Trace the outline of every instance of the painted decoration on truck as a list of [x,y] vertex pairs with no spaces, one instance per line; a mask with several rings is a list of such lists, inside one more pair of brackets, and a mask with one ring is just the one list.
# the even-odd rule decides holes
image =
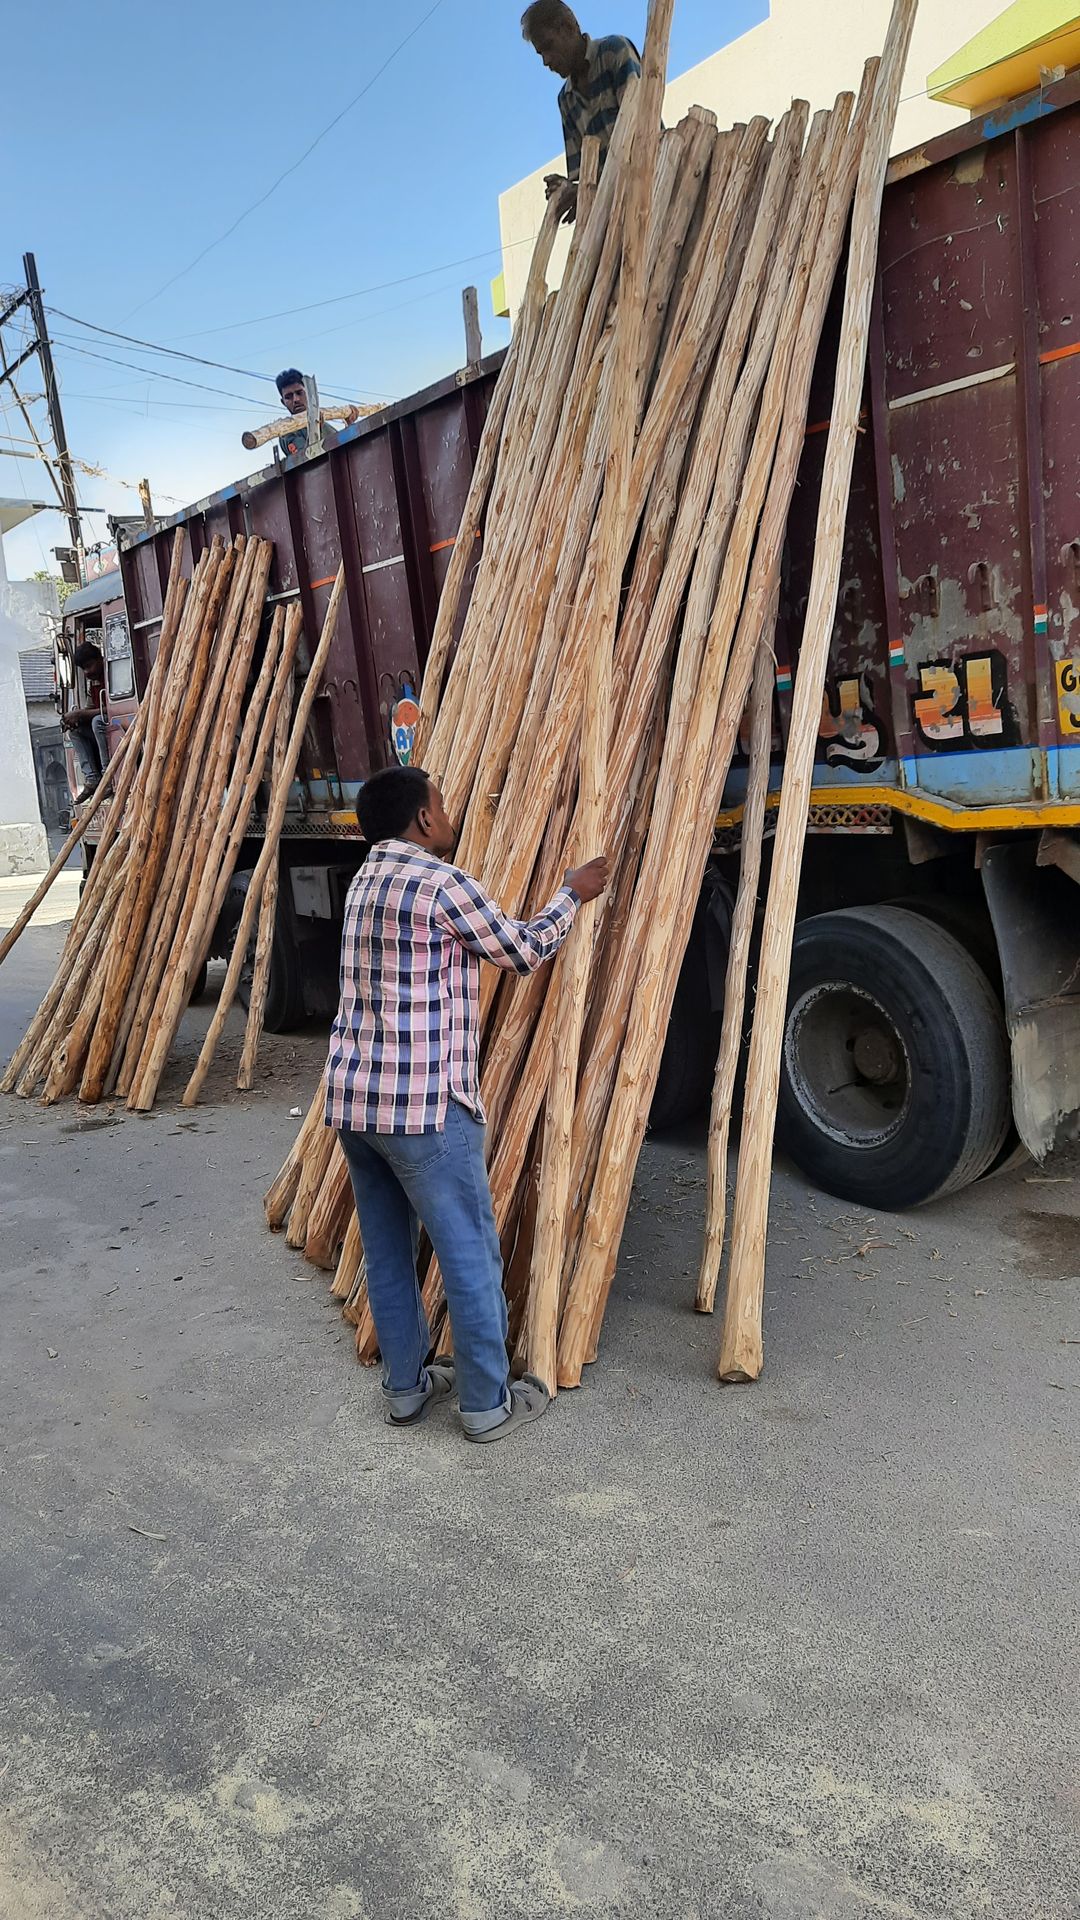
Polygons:
[[398,762],[405,767],[411,764],[416,726],[420,716],[419,706],[410,689],[397,701],[391,710],[391,744]]
[[1073,657],[1060,660],[1055,663],[1057,686],[1060,733],[1064,741],[1080,740],[1080,658]]
[[858,773],[871,774],[880,770],[884,759],[881,743],[884,728],[873,710],[873,697],[868,677],[864,675],[847,677],[825,685],[818,741],[824,743],[824,759],[830,767],[846,767]]
[[1008,670],[1005,656],[995,648],[983,653],[969,655],[950,663],[939,661],[922,662],[918,667],[919,692],[913,700],[914,724],[924,744],[931,749],[955,750],[961,746],[974,747],[1015,745],[1019,735],[1008,697]]

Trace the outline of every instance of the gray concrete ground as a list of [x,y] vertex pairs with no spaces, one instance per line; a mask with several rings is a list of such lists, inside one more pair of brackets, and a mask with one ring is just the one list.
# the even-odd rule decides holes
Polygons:
[[[203,1106],[189,1116],[166,1097],[153,1117],[0,1101],[3,1667],[0,1671],[0,1912],[6,1920],[402,1920],[579,1914],[782,1920],[1061,1920],[1078,1913],[1077,1442],[1080,1425],[1080,1181],[1011,1176],[912,1217],[866,1217],[781,1172],[774,1188],[765,1378],[753,1388],[721,1390],[711,1378],[719,1327],[690,1313],[704,1170],[701,1134],[647,1147],[599,1363],[543,1424],[504,1449],[467,1449],[447,1414],[410,1433],[389,1433],[325,1285],[261,1225],[260,1197],[288,1145],[320,1059],[318,1037],[268,1041],[256,1094],[229,1089],[239,1038],[233,1029]],[[31,929],[3,970],[0,1050],[6,1058],[47,978],[61,929]]]

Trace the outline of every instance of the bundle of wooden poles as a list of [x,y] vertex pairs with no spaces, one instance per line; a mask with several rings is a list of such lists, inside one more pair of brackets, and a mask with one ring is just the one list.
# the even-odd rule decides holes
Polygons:
[[[711,1307],[722,1240],[727,1129],[743,1016],[747,951],[757,892],[773,691],[772,633],[788,514],[803,448],[810,383],[850,217],[846,294],[811,591],[799,665],[765,927],[740,1162],[721,1376],[747,1379],[760,1370],[760,1304],[776,1087],[795,899],[861,397],[881,189],[916,0],[897,0],[883,58],[868,65],[860,92],[813,116],[797,101],[772,131],[762,118],[722,133],[700,108],[665,132],[660,117],[672,0],[652,0],[640,84],[626,96],[600,180],[586,141],[573,242],[561,290],[549,295],[544,276],[564,202],[549,203],[515,334],[493,398],[427,661],[415,758],[439,780],[462,837],[455,858],[515,914],[538,910],[574,862],[606,850],[613,877],[604,901],[582,911],[563,956],[522,983],[489,970],[483,984],[483,1093],[512,1338],[519,1359],[554,1387],[577,1385],[597,1346],[675,989],[741,720],[750,697],[754,733],[741,891],[712,1132],[710,1219],[697,1304]],[[267,1220],[334,1275],[362,1359],[376,1357],[360,1242],[340,1146],[324,1126],[321,1088],[266,1203]],[[449,1344],[438,1266],[428,1257],[422,1291],[430,1318]],[[451,649],[478,532],[484,541],[459,644]]]
[[92,865],[51,986],[0,1081],[2,1089],[30,1096],[41,1084],[46,1103],[75,1092],[84,1103],[115,1095],[141,1111],[152,1107],[185,1009],[207,956],[262,782],[268,778],[270,791],[262,848],[248,886],[223,989],[182,1101],[194,1105],[210,1064],[259,916],[254,971],[238,1085],[250,1088],[265,1009],[281,830],[305,728],[336,623],[343,578],[335,583],[318,649],[293,716],[294,670],[301,637],[300,606],[277,607],[265,636],[262,624],[273,544],[257,539],[213,540],[187,580],[181,570],[183,539],[178,529],[162,615],[158,649],[142,703],[79,823],[0,948],[1,961],[103,801],[110,803]]

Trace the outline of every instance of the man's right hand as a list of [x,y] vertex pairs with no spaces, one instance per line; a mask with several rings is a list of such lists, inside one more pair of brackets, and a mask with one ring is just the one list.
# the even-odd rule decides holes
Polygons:
[[610,864],[607,856],[599,856],[565,874],[565,883],[583,903],[594,901],[608,887],[610,875]]

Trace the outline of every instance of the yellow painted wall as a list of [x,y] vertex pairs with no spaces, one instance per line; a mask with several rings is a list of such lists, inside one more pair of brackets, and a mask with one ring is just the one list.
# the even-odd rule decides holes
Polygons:
[[999,99],[1014,97],[1037,87],[1042,69],[1080,65],[1080,11],[1075,0],[1017,0],[967,42],[947,61],[930,74],[928,84],[933,97],[976,112]]

